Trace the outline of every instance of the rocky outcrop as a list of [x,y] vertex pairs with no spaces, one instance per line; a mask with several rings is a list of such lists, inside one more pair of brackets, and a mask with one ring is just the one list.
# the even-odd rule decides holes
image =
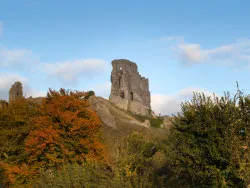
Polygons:
[[96,112],[103,123],[108,126],[113,128],[117,128],[116,121],[115,122],[115,117],[110,113],[109,102],[104,99],[100,97],[97,97],[93,96],[88,99],[90,103],[93,110],[96,111]]
[[126,124],[135,125],[141,126],[149,128],[150,127],[150,123],[149,120],[145,120],[145,122],[141,122],[135,119],[135,118],[125,111],[122,110],[118,108],[107,100],[101,97],[91,96],[88,100],[92,109],[97,113],[100,119],[103,123],[109,127],[116,128],[118,128],[118,123],[116,122],[122,122]]
[[112,82],[111,93],[109,99],[111,103],[112,103],[118,107],[125,110],[130,111],[135,114],[146,116],[150,115],[151,110],[150,101],[149,83],[148,80],[140,75],[137,69],[137,65],[129,60],[119,59],[121,60],[113,60],[112,63],[113,69],[111,75],[111,84]]
[[9,102],[11,102],[19,98],[23,98],[23,88],[21,82],[15,82],[12,86],[9,91]]

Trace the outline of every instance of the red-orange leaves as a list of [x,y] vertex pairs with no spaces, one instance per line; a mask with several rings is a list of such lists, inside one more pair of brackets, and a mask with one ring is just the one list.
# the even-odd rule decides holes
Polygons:
[[103,145],[99,140],[99,130],[101,123],[96,113],[87,107],[89,107],[88,103],[84,98],[87,94],[83,92],[74,92],[61,89],[59,92],[51,90],[48,91],[47,97],[44,101],[39,111],[40,115],[33,119],[35,129],[31,132],[26,140],[25,147],[29,159],[29,163],[40,164],[45,168],[52,167],[52,166],[58,168],[62,163],[75,162],[82,163],[89,158],[96,160],[103,160]]

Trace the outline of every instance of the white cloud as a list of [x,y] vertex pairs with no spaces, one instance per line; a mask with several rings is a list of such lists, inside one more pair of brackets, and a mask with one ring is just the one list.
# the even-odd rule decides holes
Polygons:
[[32,69],[37,62],[38,60],[32,52],[33,51],[31,51],[24,49],[9,49],[2,47],[0,47],[0,67],[2,67],[14,69]]
[[64,85],[77,85],[79,79],[83,78],[88,80],[100,75],[107,69],[108,65],[105,61],[98,59],[77,59],[73,61],[69,61],[50,63],[44,63],[40,62],[38,57],[32,51],[24,49],[11,49],[0,47],[0,68],[6,68],[12,70],[23,70],[31,72],[40,72],[51,81],[56,80],[60,82]]
[[4,22],[0,21],[0,36],[4,35],[3,34],[3,23]]
[[[73,61],[68,61],[52,63],[43,63],[39,61],[39,59],[32,51],[24,49],[10,49],[0,46],[0,69],[3,70],[20,72],[21,71],[27,75],[32,74],[36,74],[44,78],[44,83],[49,85],[53,85],[53,87],[57,87],[59,82],[62,85],[59,87],[73,87],[77,86],[78,82],[81,81],[86,85],[88,81],[89,82],[95,78],[102,75],[107,69],[108,65],[105,61],[97,59],[77,59]],[[45,92],[35,91],[31,88],[27,86],[26,92],[27,96],[37,96],[41,95],[43,96]],[[98,91],[102,96],[106,97],[108,96],[106,90],[104,89],[105,86],[96,86]],[[105,92],[101,91],[100,87],[104,87],[103,88]],[[6,93],[4,97],[6,99]],[[55,83],[54,81],[59,81]],[[11,79],[10,83],[11,82],[13,84]]]
[[170,48],[176,52],[178,57],[185,63],[191,64],[200,63],[213,63],[218,64],[235,65],[239,65],[239,63],[243,63],[242,66],[245,63],[250,64],[250,39],[239,39],[234,42],[230,44],[226,44],[212,48],[204,49],[201,44],[191,43],[186,43],[183,37],[164,37],[166,38],[161,38],[160,40],[167,43]]
[[48,74],[49,78],[55,78],[62,82],[66,84],[68,83],[72,84],[76,84],[80,78],[81,77],[87,78],[89,79],[99,75],[107,68],[107,65],[105,61],[97,59],[80,59],[82,60],[68,61],[64,62],[60,62],[52,64],[46,63],[42,63],[41,66],[45,73]]
[[[197,88],[187,88],[182,90],[181,90],[176,93],[167,95],[157,94],[152,94],[151,97],[151,106],[153,111],[157,114],[169,115],[176,114],[181,111],[180,105],[182,101],[183,102],[189,100],[191,100],[194,92],[204,93],[207,96],[213,96],[215,95],[211,92]],[[217,96],[219,95],[214,94]]]

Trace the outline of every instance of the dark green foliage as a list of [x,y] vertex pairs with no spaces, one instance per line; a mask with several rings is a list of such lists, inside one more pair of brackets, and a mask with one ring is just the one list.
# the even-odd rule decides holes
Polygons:
[[159,118],[152,118],[148,119],[150,120],[150,125],[151,127],[160,128],[163,123],[163,119]]
[[90,91],[89,90],[88,95],[91,96],[95,95],[95,92],[94,91]]
[[137,114],[135,114],[131,112],[129,112],[129,114],[139,121],[141,122],[145,122],[145,120],[149,120],[150,122],[150,126],[156,128],[160,128],[163,123],[163,118],[159,117],[155,118],[151,116],[152,117],[148,117]]
[[133,112],[127,112],[137,120],[141,122],[143,122],[147,119],[149,119],[145,116],[141,115],[132,113]]
[[25,99],[21,99],[14,101],[6,108],[0,110],[0,130],[1,128],[0,136],[0,161],[11,161],[11,163],[18,164],[24,160],[24,141],[32,127],[32,122],[31,124],[30,118],[36,115],[37,111],[36,110],[36,106],[28,103]]
[[95,95],[95,92],[94,91],[90,91],[86,93],[88,94],[85,96],[85,99],[89,99],[88,98]]
[[152,139],[139,133],[134,133],[125,138],[123,143],[120,147],[118,161],[116,165],[117,172],[119,173],[120,181],[127,182],[120,187],[146,187],[151,188],[164,187],[163,179],[167,171],[164,173],[158,173],[167,160],[160,148],[160,142],[157,142],[157,139]]
[[169,166],[175,171],[171,181],[178,182],[178,186],[193,187],[245,187],[249,179],[249,165],[247,162],[249,158],[249,140],[246,136],[239,134],[240,130],[244,129],[247,134],[249,130],[249,105],[249,98],[245,97],[238,93],[232,100],[228,94],[221,98],[215,97],[212,99],[202,94],[195,94],[191,102],[186,102],[182,104],[182,113],[177,115],[174,121],[174,125],[170,130],[168,141],[169,145],[168,152]]

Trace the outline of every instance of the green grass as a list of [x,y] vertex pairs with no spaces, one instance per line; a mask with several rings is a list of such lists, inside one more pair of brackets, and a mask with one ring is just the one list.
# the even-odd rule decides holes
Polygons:
[[163,124],[163,118],[158,117],[156,118],[143,116],[141,115],[131,113],[133,112],[128,112],[129,114],[137,120],[141,122],[146,122],[144,121],[148,119],[150,122],[150,126],[156,128],[161,128],[161,124]]
[[137,120],[141,122],[145,122],[146,119],[149,119],[145,116],[144,116],[132,113],[133,112],[128,111],[128,114],[135,118]]

